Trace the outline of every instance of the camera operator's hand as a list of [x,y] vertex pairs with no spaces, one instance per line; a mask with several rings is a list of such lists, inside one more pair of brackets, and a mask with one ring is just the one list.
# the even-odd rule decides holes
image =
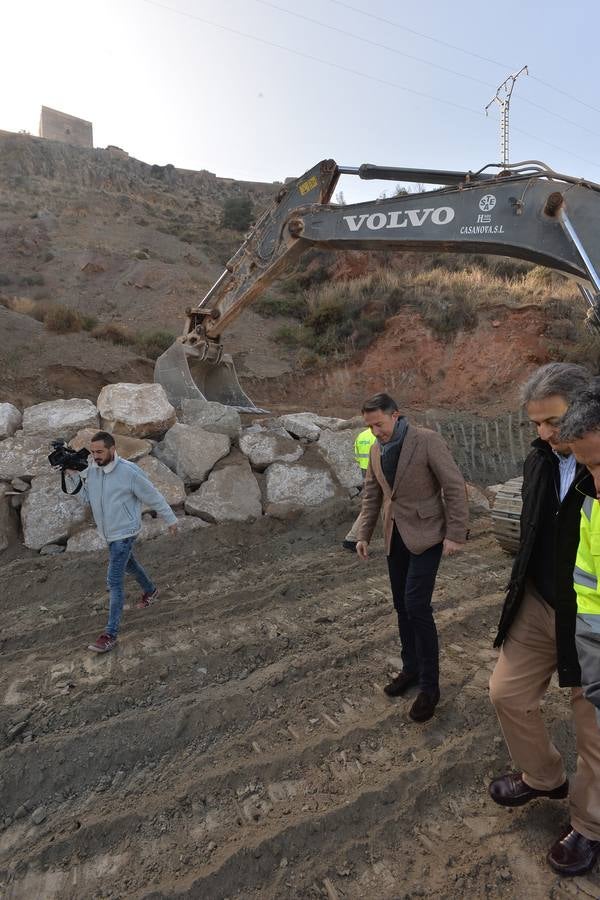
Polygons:
[[177,535],[178,527],[177,523],[172,523],[168,528],[169,532],[171,536],[175,536]]

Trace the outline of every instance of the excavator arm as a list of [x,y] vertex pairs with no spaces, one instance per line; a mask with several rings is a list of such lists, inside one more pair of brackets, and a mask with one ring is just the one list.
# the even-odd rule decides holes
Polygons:
[[[231,358],[223,353],[220,336],[244,308],[310,247],[334,249],[438,251],[495,254],[522,259],[546,266],[576,279],[595,316],[600,290],[600,185],[557,173],[537,161],[521,163],[490,173],[491,165],[477,172],[425,171],[367,165],[351,169],[338,166],[332,159],[323,161],[296,180],[287,183],[244,241],[216,283],[197,306],[188,310],[183,335],[156,361],[155,378],[165,389],[172,403],[179,406],[183,398],[204,398],[218,401],[248,412],[259,411],[241,389]],[[345,206],[329,205],[338,180],[343,173],[363,178],[442,184],[442,188]]]

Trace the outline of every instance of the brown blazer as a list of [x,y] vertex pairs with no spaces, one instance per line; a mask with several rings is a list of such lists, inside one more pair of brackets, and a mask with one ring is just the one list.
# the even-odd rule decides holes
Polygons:
[[392,490],[381,468],[379,441],[372,444],[362,500],[362,506],[358,524],[358,540],[369,542],[383,504],[384,537],[386,552],[389,556],[394,522],[406,546],[411,553],[419,554],[447,538],[458,543],[466,542],[468,522],[468,506],[465,482],[443,438],[436,432],[409,424],[400,455]]

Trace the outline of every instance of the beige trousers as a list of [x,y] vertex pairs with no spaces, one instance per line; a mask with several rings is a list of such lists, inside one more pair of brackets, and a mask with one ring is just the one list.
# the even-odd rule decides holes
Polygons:
[[[523,773],[523,780],[531,787],[543,790],[552,790],[564,782],[566,774],[562,758],[550,738],[542,719],[540,705],[557,665],[554,610],[528,584],[520,609],[500,652],[499,658],[490,681],[490,695],[515,767]],[[593,705],[583,697],[581,688],[571,688],[571,703],[578,753],[576,773],[570,784],[571,825],[588,839],[600,840],[600,732]]]

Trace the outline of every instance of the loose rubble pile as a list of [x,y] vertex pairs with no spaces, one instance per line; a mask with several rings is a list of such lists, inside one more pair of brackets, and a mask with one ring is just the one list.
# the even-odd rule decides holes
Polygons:
[[[102,549],[105,545],[95,529],[88,510],[61,490],[61,478],[49,465],[50,440],[64,438],[75,450],[88,446],[94,432],[101,428],[115,434],[117,453],[140,466],[180,517],[180,527],[187,530],[224,522],[252,522],[265,515],[284,519],[334,498],[350,498],[357,494],[362,479],[353,458],[353,443],[362,422],[326,417],[308,412],[260,419],[244,426],[239,412],[218,403],[185,400],[178,415],[160,384],[112,384],[103,388],[95,405],[88,400],[75,399],[44,402],[20,411],[10,403],[0,403],[0,552],[21,539],[26,547],[47,554]],[[140,540],[166,532],[166,525],[146,510]]]

